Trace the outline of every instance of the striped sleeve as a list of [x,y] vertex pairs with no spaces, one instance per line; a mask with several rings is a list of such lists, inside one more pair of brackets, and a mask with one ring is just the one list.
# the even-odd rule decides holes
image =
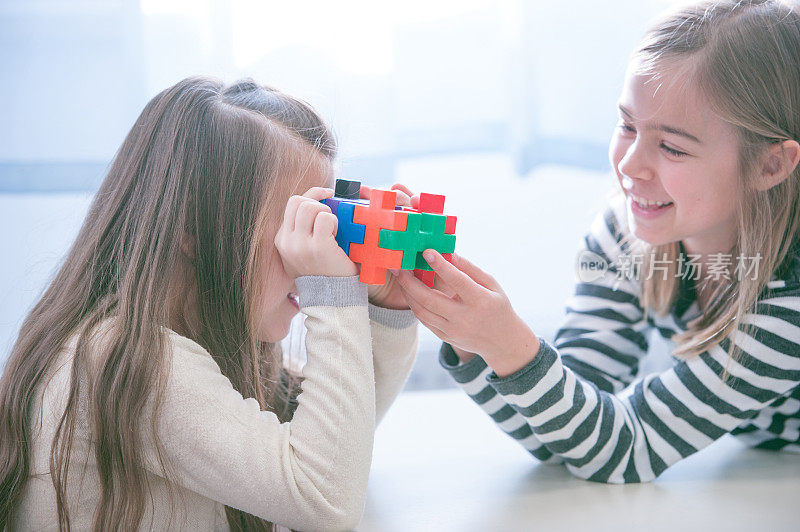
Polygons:
[[443,342],[439,357],[441,365],[448,370],[456,382],[478,406],[486,412],[502,431],[515,440],[533,456],[543,462],[550,463],[562,463],[561,458],[548,450],[538,439],[526,419],[509,404],[503,398],[487,381],[491,370],[480,356],[476,356],[464,364],[460,364],[457,356],[449,344]]
[[586,253],[607,265],[607,272],[598,278],[577,282],[572,297],[567,301],[566,316],[554,339],[554,344],[561,354],[562,363],[580,377],[594,384],[601,390],[616,393],[631,383],[638,371],[640,360],[646,355],[648,347],[646,335],[650,328],[639,302],[639,288],[635,281],[618,271],[619,257],[628,252],[624,239],[624,232],[620,225],[625,216],[612,207],[595,219],[589,234],[585,236],[579,256]]
[[[647,346],[644,331],[648,326],[638,301],[636,284],[627,279],[617,280],[616,269],[617,257],[623,253],[623,233],[620,227],[618,210],[612,206],[594,219],[590,233],[584,237],[581,252],[587,251],[602,260],[609,267],[604,276],[590,282],[578,282],[574,294],[567,303],[567,315],[555,337],[555,344],[562,349],[562,362],[581,377],[607,391],[617,392],[630,383],[638,368],[638,360],[646,354]],[[499,428],[516,440],[530,453],[541,461],[555,463],[561,462],[560,457],[549,451],[538,439],[524,417],[519,414],[485,381],[491,370],[479,356],[462,365],[450,346],[444,343],[440,353],[440,362],[464,391],[498,424]]]
[[[744,317],[743,322],[753,326],[748,335],[739,329],[719,345],[664,372],[639,378],[621,393],[611,393],[580,377],[563,363],[558,350],[545,341],[532,362],[512,376],[499,378],[492,373],[486,379],[513,409],[525,418],[537,438],[552,453],[561,456],[570,471],[576,476],[595,481],[615,483],[641,482],[654,479],[671,465],[705,447],[754,417],[764,408],[800,385],[800,297],[799,292],[762,300],[753,312]],[[744,351],[735,361],[727,353],[733,341]],[[726,367],[729,377],[723,380]]]

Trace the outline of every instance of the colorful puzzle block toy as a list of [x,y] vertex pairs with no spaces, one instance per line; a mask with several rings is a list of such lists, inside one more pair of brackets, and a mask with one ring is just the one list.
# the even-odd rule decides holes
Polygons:
[[449,261],[455,248],[455,237],[456,217],[443,215],[445,196],[422,193],[417,209],[396,206],[397,193],[391,190],[371,189],[369,199],[360,199],[360,182],[339,179],[336,183],[335,196],[323,201],[338,218],[337,242],[353,261],[361,265],[360,281],[369,284],[385,284],[388,269],[399,269],[414,270],[414,274],[428,286],[433,286],[434,273],[421,254],[426,249],[434,249],[439,252]]

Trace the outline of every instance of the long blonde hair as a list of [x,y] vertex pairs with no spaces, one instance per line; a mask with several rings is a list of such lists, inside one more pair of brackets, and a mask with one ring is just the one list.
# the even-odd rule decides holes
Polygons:
[[[758,191],[754,185],[763,152],[771,144],[787,140],[800,140],[800,8],[775,0],[745,0],[700,3],[671,12],[655,23],[646,34],[631,57],[639,64],[636,73],[658,78],[663,67],[680,63],[689,66],[698,89],[714,113],[734,128],[740,141],[739,162],[741,201],[738,206],[738,236],[731,257],[761,257],[754,277],[731,275],[729,281],[712,283],[711,300],[700,316],[689,322],[687,330],[676,336],[675,356],[692,357],[717,345],[726,349],[733,359],[739,354],[729,336],[732,332],[752,330],[741,318],[753,309],[772,274],[780,271],[800,233],[800,168],[796,168],[786,180],[765,191]],[[663,316],[670,310],[678,295],[680,282],[677,274],[680,242],[654,246],[639,242],[637,247],[643,255],[642,271],[648,271],[651,260],[666,258],[671,266],[666,279],[660,276],[644,279],[641,286],[642,306]]]
[[[189,283],[198,295],[196,324],[191,338],[207,349],[241,395],[256,398],[263,409],[273,410],[281,420],[290,419],[297,383],[283,377],[278,346],[255,339],[254,294],[259,285],[255,266],[268,250],[259,245],[265,230],[277,223],[287,198],[300,184],[296,177],[309,160],[333,161],[336,141],[319,116],[305,103],[246,79],[227,87],[216,80],[198,77],[184,80],[158,94],[146,105],[115,157],[75,241],[58,272],[23,323],[0,381],[0,529],[10,522],[12,512],[20,500],[29,473],[32,407],[37,390],[67,339],[78,334],[67,404],[52,444],[50,466],[58,510],[59,529],[70,529],[66,500],[67,473],[76,422],[88,423],[93,438],[102,496],[92,524],[95,530],[136,529],[142,520],[148,488],[139,438],[143,406],[151,393],[156,398],[151,428],[154,433],[169,366],[169,353],[162,326],[168,326],[169,280],[180,264],[183,243],[188,237],[195,248]],[[269,522],[229,507],[225,509],[231,529],[271,529]],[[90,332],[106,318],[114,324],[112,336],[101,352],[90,355]],[[88,396],[88,420],[78,420],[79,393]],[[156,445],[164,476],[170,473],[157,433]],[[87,375],[85,390],[80,375]]]

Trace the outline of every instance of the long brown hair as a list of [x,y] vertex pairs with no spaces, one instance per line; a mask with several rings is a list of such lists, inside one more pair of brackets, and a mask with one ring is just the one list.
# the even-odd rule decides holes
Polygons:
[[[712,287],[710,303],[700,316],[690,322],[686,331],[676,337],[675,356],[692,357],[723,342],[730,345],[730,360],[739,355],[735,344],[725,339],[732,331],[752,329],[741,318],[753,308],[772,274],[782,268],[800,234],[800,166],[784,181],[763,192],[754,186],[762,153],[771,144],[787,140],[800,141],[800,5],[772,0],[729,0],[695,4],[667,13],[649,29],[632,56],[638,63],[637,73],[659,78],[661,69],[679,63],[693,72],[692,79],[712,110],[735,129],[740,143],[739,153],[740,201],[738,208],[738,238],[731,252],[734,266],[737,257],[760,257],[756,275],[742,279],[737,275],[718,283],[708,283]],[[643,307],[665,315],[678,297],[680,277],[677,273],[681,245],[677,242],[654,246],[638,241],[632,246],[644,255],[642,271],[649,271],[649,261],[667,259],[671,265],[666,280],[658,275],[645,279],[641,286]]]
[[[263,280],[255,277],[255,265],[271,250],[259,245],[265,232],[276,228],[286,199],[301,186],[297,176],[314,163],[328,164],[335,158],[336,144],[328,128],[308,104],[246,79],[227,87],[215,79],[197,77],[184,80],[158,94],[147,104],[118,151],[62,266],[24,321],[0,381],[0,530],[11,520],[11,513],[19,502],[30,471],[31,417],[36,393],[68,338],[78,334],[65,410],[52,443],[50,469],[57,502],[59,529],[70,529],[66,500],[67,472],[76,421],[89,424],[103,493],[92,524],[96,530],[135,529],[142,520],[148,485],[138,436],[147,397],[155,400],[151,426],[162,470],[167,479],[170,468],[155,430],[158,409],[163,397],[170,355],[162,327],[170,325],[166,301],[176,296],[169,280],[180,266],[186,242],[191,242],[194,255],[187,286],[193,287],[196,315],[193,325],[185,325],[192,338],[209,352],[237,391],[286,420],[292,416],[292,396],[297,384],[282,378],[281,352],[276,345],[255,339],[253,310],[254,294]],[[269,530],[272,524],[241,511],[225,507],[231,529]],[[99,351],[91,345],[91,331],[104,319],[113,322],[112,335]],[[78,420],[78,395],[88,396],[88,420]]]

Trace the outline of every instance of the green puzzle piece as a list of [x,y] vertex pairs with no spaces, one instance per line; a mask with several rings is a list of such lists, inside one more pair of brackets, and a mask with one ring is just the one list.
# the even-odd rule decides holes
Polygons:
[[453,253],[455,248],[455,235],[445,234],[446,216],[428,213],[408,213],[406,231],[395,231],[387,229],[381,229],[379,237],[379,247],[386,249],[403,251],[401,269],[418,269],[430,271],[432,270],[422,256],[422,252],[426,249],[434,249],[440,253]]

